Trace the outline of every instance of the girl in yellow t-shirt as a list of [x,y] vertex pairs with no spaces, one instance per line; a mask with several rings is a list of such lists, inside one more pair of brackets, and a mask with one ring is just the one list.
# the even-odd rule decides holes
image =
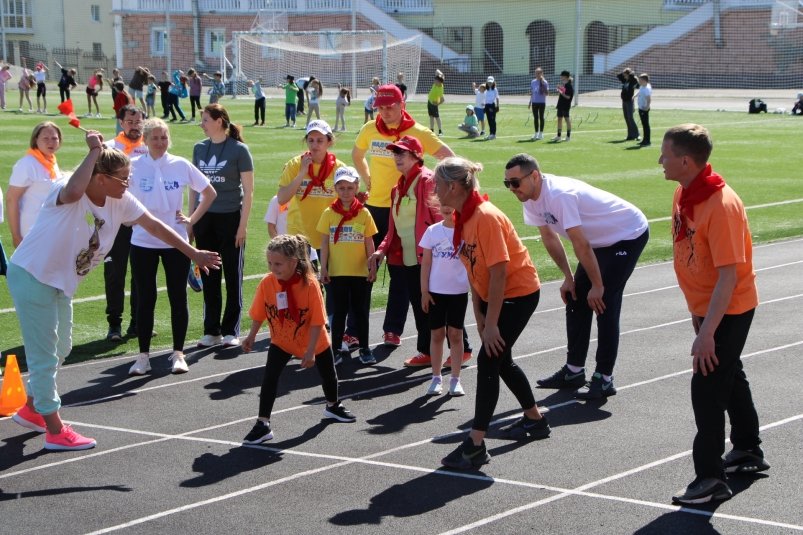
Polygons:
[[269,422],[281,373],[293,355],[302,355],[301,368],[309,368],[315,365],[322,380],[322,386],[327,403],[324,409],[324,417],[351,423],[357,418],[338,401],[338,382],[331,345],[324,327],[326,316],[321,292],[314,275],[307,252],[309,244],[302,235],[280,235],[270,241],[267,251],[267,260],[270,271],[258,285],[249,313],[252,320],[250,332],[242,343],[243,352],[250,352],[254,345],[256,335],[265,320],[269,324],[271,339],[260,397],[260,402],[257,422],[243,440],[243,444],[258,444],[274,438]]

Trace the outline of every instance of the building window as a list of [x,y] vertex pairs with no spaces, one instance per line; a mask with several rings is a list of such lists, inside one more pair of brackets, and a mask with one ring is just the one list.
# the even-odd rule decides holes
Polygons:
[[162,27],[154,27],[151,31],[151,57],[161,57],[166,55],[168,46],[168,37],[166,28]]
[[100,6],[98,5],[90,5],[91,20],[94,22],[100,22]]
[[104,58],[102,47],[102,43],[93,43],[92,45],[93,55],[93,59],[97,61],[103,60]]
[[208,57],[219,57],[226,45],[225,29],[219,28],[214,29],[207,29],[205,36],[205,55]]
[[3,9],[3,17],[2,26],[8,30],[32,30],[32,9],[31,0],[1,0]]

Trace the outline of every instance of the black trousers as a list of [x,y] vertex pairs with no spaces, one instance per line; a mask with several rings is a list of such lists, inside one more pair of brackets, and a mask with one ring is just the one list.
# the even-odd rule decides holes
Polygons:
[[535,132],[543,132],[545,124],[545,111],[546,103],[532,103],[532,109],[534,125]]
[[[277,393],[279,379],[283,370],[293,356],[272,343],[268,350],[266,367],[260,392],[260,397],[258,417],[263,418],[270,418]],[[330,403],[338,402],[338,379],[334,364],[334,356],[330,347],[315,356],[315,366],[321,378],[325,399]]]
[[634,110],[634,104],[632,100],[624,100],[622,103],[623,114],[627,128],[627,139],[637,139],[639,135],[638,127],[633,116]]
[[[604,288],[603,301],[606,307],[604,313],[597,316],[598,339],[595,371],[605,375],[612,375],[618,352],[620,325],[620,316],[624,289],[649,238],[649,231],[645,230],[641,236],[631,240],[624,240],[607,247],[593,249],[602,276]],[[575,289],[577,300],[572,300],[570,295],[566,308],[566,325],[568,344],[567,363],[574,366],[584,367],[587,355],[594,312],[588,305],[587,296],[591,288],[591,282],[585,269],[579,264],[575,274]]]
[[191,260],[175,248],[155,249],[132,245],[130,255],[131,259],[132,277],[136,284],[138,291],[137,316],[139,350],[142,354],[149,352],[154,321],[154,314],[157,298],[157,272],[160,259],[165,271],[165,279],[170,307],[173,350],[183,351],[189,319],[189,312],[187,298],[187,276]]
[[[388,298],[383,326],[383,331],[401,335],[404,331],[409,301],[406,280],[403,266],[386,265],[390,279],[388,291]],[[367,205],[367,208],[371,214],[377,227],[378,231],[374,236],[374,243],[377,248],[387,233],[390,214],[390,207],[379,207]]]
[[[475,403],[475,415],[472,429],[486,432],[492,418],[499,396],[501,378],[514,395],[524,410],[530,409],[536,405],[531,386],[523,370],[515,364],[512,358],[512,348],[539,304],[540,290],[526,296],[504,299],[498,323],[500,334],[505,342],[505,348],[501,355],[494,357],[489,357],[483,344],[477,354],[477,391]],[[485,302],[481,302],[481,311],[485,314],[489,305]]]
[[179,95],[173,93],[169,93],[169,101],[171,109],[172,118],[175,119],[176,111],[181,118],[181,120],[185,120],[186,118],[184,113],[180,106],[180,100]]
[[[759,436],[759,421],[741,359],[741,354],[751,325],[755,308],[742,314],[724,316],[714,335],[716,355],[719,361],[718,366],[706,376],[698,372],[691,377],[691,398],[697,430],[693,445],[693,458],[696,475],[701,478],[712,477],[724,479],[724,471],[722,458],[725,448],[725,411],[729,416],[731,427],[730,439],[734,448],[746,451],[761,444]],[[698,318],[700,324],[704,318]]]
[[263,98],[255,99],[254,104],[254,115],[255,123],[260,121],[263,125],[265,121],[266,103],[266,99],[264,96]]
[[191,117],[194,121],[196,114],[196,108],[200,112],[203,108],[200,100],[200,96],[189,96],[190,101],[191,105]]
[[63,102],[70,99],[70,89],[69,87],[63,88],[64,87],[59,87],[60,98],[61,102]]
[[349,318],[351,334],[359,339],[361,349],[369,349],[369,311],[371,284],[365,277],[347,276],[332,276],[326,292],[331,295],[332,309],[332,318],[331,331],[333,344],[336,348],[344,336],[347,314]]
[[[121,225],[111,249],[107,255],[104,264],[104,278],[106,298],[106,310],[107,320],[110,328],[121,328],[125,296],[125,284],[129,261],[130,246],[132,227]],[[131,317],[130,330],[137,330],[137,287],[133,276],[130,285],[130,311]]]
[[172,119],[176,119],[176,115],[172,107],[170,99],[169,94],[161,93],[161,103],[163,110],[163,114],[162,119],[167,119],[172,113]]
[[649,110],[644,111],[640,109],[638,111],[641,123],[642,123],[642,143],[651,143],[650,138]]
[[[236,233],[240,222],[240,211],[227,213],[215,213],[207,212],[193,227],[197,248],[220,253],[222,265],[220,270],[210,270],[208,275],[201,270],[203,286],[204,310],[204,335],[228,335],[239,336],[240,328],[240,317],[242,309],[242,287],[245,243],[241,249],[235,246]],[[225,276],[226,284],[226,298],[225,309],[222,311],[222,281]]]
[[485,104],[485,113],[487,122],[489,127],[489,131],[490,135],[495,135],[497,126],[496,119],[496,115],[497,111],[494,104]]

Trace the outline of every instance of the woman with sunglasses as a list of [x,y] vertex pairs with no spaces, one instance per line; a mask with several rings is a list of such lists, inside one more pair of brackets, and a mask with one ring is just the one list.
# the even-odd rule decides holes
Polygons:
[[65,358],[71,350],[72,308],[71,299],[79,283],[93,268],[102,263],[122,222],[132,222],[189,257],[204,270],[216,269],[220,262],[217,253],[197,250],[171,228],[150,214],[134,196],[127,192],[130,162],[127,156],[119,150],[104,148],[101,133],[90,131],[85,135],[89,153],[67,182],[58,182],[44,201],[41,211],[31,230],[10,259],[8,271],[8,284],[20,324],[29,372],[27,404],[11,418],[23,427],[46,434],[44,448],[50,450],[81,450],[95,447],[96,440],[81,435],[62,422],[59,412],[61,403],[56,386],[56,378],[60,359]]
[[[218,194],[207,177],[187,160],[169,153],[170,137],[168,126],[162,119],[152,118],[144,123],[143,137],[149,153],[134,158],[131,163],[131,192],[150,212],[186,240],[194,222],[203,216]],[[173,350],[169,358],[172,363],[172,373],[186,373],[188,369],[183,351],[189,319],[187,299],[187,276],[191,261],[177,249],[168,245],[139,226],[134,226],[131,238],[131,259],[132,273],[138,293],[136,317],[140,353],[129,371],[129,375],[143,375],[151,370],[149,356],[157,294],[157,270],[160,260],[164,268],[168,298],[170,303]],[[200,201],[194,211],[188,216],[183,213],[187,188],[200,194]]]
[[524,411],[521,419],[501,429],[503,436],[519,440],[528,437],[542,439],[549,436],[550,429],[546,419],[539,411],[528,378],[512,359],[513,346],[537,307],[540,291],[539,277],[528,253],[507,216],[478,193],[477,175],[483,167],[462,158],[446,158],[435,169],[436,193],[441,203],[454,209],[456,214],[453,244],[466,268],[471,288],[474,313],[482,344],[477,356],[477,386],[474,421],[469,435],[461,445],[441,461],[445,466],[457,469],[475,469],[490,461],[484,441],[499,395],[500,377],[515,396]]

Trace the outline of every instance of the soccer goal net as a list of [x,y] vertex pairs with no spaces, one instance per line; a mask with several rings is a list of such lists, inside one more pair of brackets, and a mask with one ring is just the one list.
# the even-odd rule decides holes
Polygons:
[[265,86],[283,83],[288,74],[298,79],[313,76],[320,80],[324,88],[340,85],[351,88],[353,98],[366,96],[373,78],[378,78],[382,84],[397,82],[397,76],[401,73],[408,88],[408,94],[414,94],[418,79],[421,50],[421,35],[401,40],[396,39],[384,31],[359,31],[334,30],[330,31],[262,31],[234,32],[232,44],[233,62],[239,79],[262,79]]

